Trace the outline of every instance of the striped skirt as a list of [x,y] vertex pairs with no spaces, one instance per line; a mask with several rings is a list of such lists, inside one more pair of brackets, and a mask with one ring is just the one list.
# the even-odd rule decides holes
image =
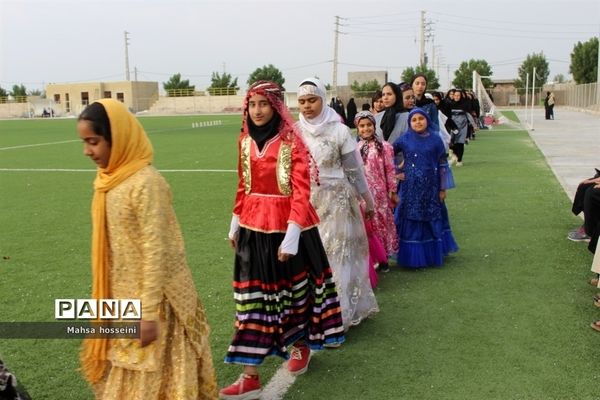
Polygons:
[[268,234],[241,228],[236,251],[233,286],[236,309],[235,333],[224,362],[248,365],[260,365],[267,355],[276,355],[288,359],[287,347],[296,341],[302,339],[314,350],[322,349],[324,345],[336,345],[344,342],[344,335],[340,305],[330,267],[317,228],[312,228],[301,233],[297,255],[282,263],[277,260],[277,251],[284,237],[284,233],[274,233]]

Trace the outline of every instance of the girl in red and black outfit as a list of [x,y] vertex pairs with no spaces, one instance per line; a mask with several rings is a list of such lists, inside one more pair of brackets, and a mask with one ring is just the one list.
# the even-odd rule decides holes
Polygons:
[[281,89],[275,82],[258,81],[250,87],[245,99],[243,125],[239,140],[238,185],[229,237],[236,251],[233,283],[236,308],[235,333],[224,362],[243,365],[243,373],[235,383],[221,390],[219,394],[222,399],[257,399],[261,391],[257,368],[267,355],[276,355],[289,360],[287,367],[290,373],[299,374],[306,371],[310,357],[310,351],[341,344],[344,340],[341,311],[331,269],[317,229],[319,219],[309,200],[311,166],[309,152],[295,128],[292,118],[284,104]]

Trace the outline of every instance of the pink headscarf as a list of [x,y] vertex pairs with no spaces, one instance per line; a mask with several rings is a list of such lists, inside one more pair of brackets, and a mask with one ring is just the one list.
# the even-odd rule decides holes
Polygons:
[[281,121],[278,130],[283,139],[287,141],[292,141],[296,136],[298,140],[302,140],[295,127],[293,118],[284,103],[283,91],[279,85],[273,82],[261,80],[256,82],[249,88],[243,103],[243,117],[242,134],[249,134],[248,119],[248,104],[251,97],[258,94],[266,97],[273,109],[279,114]]

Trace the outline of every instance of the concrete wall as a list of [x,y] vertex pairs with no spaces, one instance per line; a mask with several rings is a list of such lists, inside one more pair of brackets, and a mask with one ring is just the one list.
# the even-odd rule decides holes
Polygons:
[[388,80],[388,75],[387,71],[361,71],[359,72],[348,72],[348,84],[351,85],[356,81],[360,84],[363,84],[367,82],[376,80],[379,84],[381,88]]
[[148,114],[155,115],[190,114],[207,113],[222,113],[241,112],[242,107],[245,95],[236,95],[234,96],[200,96],[178,97],[160,97],[148,111]]
[[0,119],[13,118],[25,118],[29,116],[29,103],[18,103],[8,102],[0,104]]
[[[160,97],[148,111],[149,115],[197,114],[206,113],[241,113],[245,94],[241,95],[223,96],[200,96],[178,97]],[[349,86],[338,86],[338,96],[346,106],[350,97],[354,97],[359,110],[363,103],[370,103],[370,98],[355,97]],[[292,112],[298,112],[297,92],[284,92],[284,102]],[[328,104],[333,96],[333,92],[327,92],[327,99]]]
[[157,82],[148,82],[132,81],[132,104],[131,109],[135,112],[146,110],[149,110],[154,103],[158,100],[159,96],[159,88]]

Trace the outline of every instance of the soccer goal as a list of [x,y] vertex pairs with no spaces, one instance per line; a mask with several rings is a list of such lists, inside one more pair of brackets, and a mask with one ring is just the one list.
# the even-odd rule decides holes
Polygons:
[[474,69],[473,74],[473,91],[475,95],[479,101],[480,105],[481,115],[483,116],[485,125],[490,125],[497,122],[501,121],[505,118],[497,111],[496,106],[488,93],[485,88],[480,75]]
[[29,117],[32,118],[50,118],[57,117],[62,115],[62,107],[54,101],[50,99],[35,97],[28,97],[29,111]]

